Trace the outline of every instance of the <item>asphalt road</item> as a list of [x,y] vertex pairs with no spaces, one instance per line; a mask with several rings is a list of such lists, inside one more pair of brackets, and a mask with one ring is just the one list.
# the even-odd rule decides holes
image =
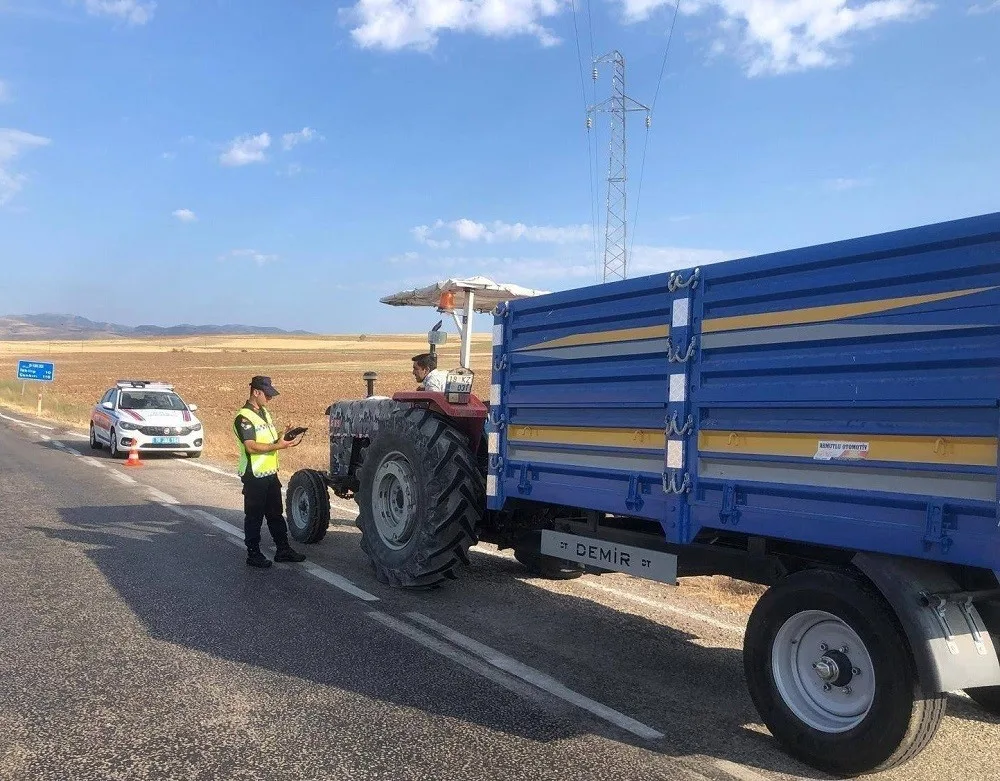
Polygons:
[[[90,449],[84,437],[65,430],[18,424],[3,416],[0,420],[0,492],[6,510],[0,533],[0,779],[392,779],[717,779],[721,781],[826,777],[786,757],[759,722],[744,688],[740,649],[743,617],[670,588],[614,574],[559,583],[530,578],[516,561],[488,546],[473,549],[473,566],[457,581],[430,593],[389,590],[376,582],[358,544],[351,503],[334,501],[335,522],[320,545],[300,547],[308,562],[251,571],[244,563],[240,485],[233,476],[200,461],[154,457],[135,470]],[[1000,721],[955,695],[935,743],[916,760],[879,780],[993,779]]]

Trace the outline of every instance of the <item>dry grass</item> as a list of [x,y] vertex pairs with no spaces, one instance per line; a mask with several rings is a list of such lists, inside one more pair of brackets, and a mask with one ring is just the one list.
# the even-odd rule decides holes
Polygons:
[[683,587],[684,592],[704,599],[714,604],[725,606],[742,613],[749,614],[767,587],[739,580],[723,575],[709,576],[687,577],[679,579],[679,585]]
[[[0,377],[15,378],[17,359],[49,360],[55,363],[55,382],[43,384],[43,417],[83,427],[87,425],[92,407],[116,380],[130,377],[172,382],[185,401],[196,404],[206,431],[206,456],[218,461],[236,465],[239,451],[231,429],[233,415],[247,398],[249,379],[256,374],[268,374],[281,393],[269,407],[280,429],[286,424],[310,426],[310,430],[299,447],[281,452],[282,472],[287,476],[301,467],[328,467],[326,407],[336,400],[364,397],[366,388],[361,376],[367,369],[379,372],[375,392],[386,395],[416,387],[411,372],[411,356],[428,349],[424,335],[353,335],[324,337],[198,337],[39,342],[0,342]],[[490,379],[490,334],[474,337],[472,367],[476,373],[475,392],[487,398]],[[41,383],[28,383],[23,396],[21,383],[13,379],[0,381],[0,402],[34,412]],[[458,365],[458,341],[439,349],[442,368]]]

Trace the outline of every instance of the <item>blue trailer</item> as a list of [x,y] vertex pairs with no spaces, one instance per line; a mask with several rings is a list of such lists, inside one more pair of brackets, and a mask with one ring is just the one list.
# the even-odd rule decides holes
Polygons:
[[788,751],[811,765],[843,776],[904,764],[930,742],[945,711],[948,691],[963,690],[993,713],[1000,713],[1000,463],[1000,213],[500,303],[495,310],[489,405],[468,392],[468,368],[459,370],[446,394],[414,393],[330,405],[331,469],[293,475],[288,502],[294,535],[307,543],[322,537],[324,486],[358,501],[363,546],[381,580],[399,586],[427,586],[454,576],[477,539],[513,547],[520,562],[551,578],[612,570],[671,583],[680,575],[725,574],[769,586],[749,618],[744,650],[747,687],[764,723]]

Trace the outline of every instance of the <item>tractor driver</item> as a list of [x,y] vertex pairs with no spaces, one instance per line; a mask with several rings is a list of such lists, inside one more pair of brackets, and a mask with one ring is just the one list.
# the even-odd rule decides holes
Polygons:
[[417,390],[438,392],[443,393],[445,389],[447,377],[447,372],[437,368],[437,357],[429,353],[422,353],[412,357],[413,366],[412,372],[418,383]]

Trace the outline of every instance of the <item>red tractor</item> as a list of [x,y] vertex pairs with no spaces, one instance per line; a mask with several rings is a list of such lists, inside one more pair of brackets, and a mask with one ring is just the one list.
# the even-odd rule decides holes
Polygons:
[[[575,578],[584,572],[583,566],[540,554],[540,530],[548,523],[543,511],[493,513],[486,509],[485,486],[488,456],[486,426],[490,409],[472,391],[474,376],[470,366],[473,313],[490,313],[506,301],[543,292],[476,278],[452,280],[382,298],[382,303],[400,306],[432,306],[453,317],[461,337],[460,367],[449,371],[444,392],[411,391],[387,397],[374,395],[374,373],[366,373],[368,398],[334,402],[326,411],[329,421],[330,463],[328,472],[306,469],[294,473],[287,486],[288,521],[293,538],[302,543],[317,543],[324,537],[330,520],[329,488],[339,497],[357,501],[361,546],[373,565],[378,581],[400,587],[428,587],[456,577],[456,567],[469,563],[468,550],[480,540],[514,548],[515,557],[536,574],[553,578]],[[431,353],[448,340],[439,323],[428,335]]]

